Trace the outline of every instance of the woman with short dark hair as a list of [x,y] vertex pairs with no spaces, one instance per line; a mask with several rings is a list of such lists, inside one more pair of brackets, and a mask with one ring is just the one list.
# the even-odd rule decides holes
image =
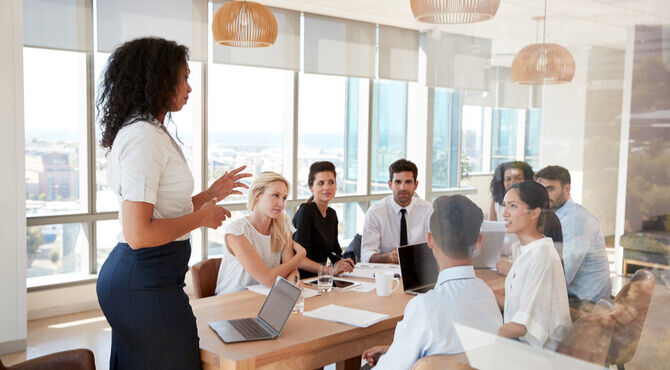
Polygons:
[[171,112],[179,111],[186,103],[191,89],[187,81],[189,73],[187,48],[174,42],[158,38],[143,38],[127,42],[118,47],[110,57],[100,84],[100,93],[97,104],[102,133],[101,146],[108,150],[108,183],[117,196],[120,206],[119,217],[122,227],[117,243],[100,270],[97,282],[97,293],[100,306],[112,330],[110,369],[200,369],[199,341],[195,318],[183,288],[191,252],[190,231],[204,226],[216,229],[231,213],[215,204],[230,194],[241,193],[234,188],[246,187],[237,180],[250,175],[239,173],[244,167],[236,169],[216,180],[209,189],[192,197],[194,182],[182,150],[165,128],[165,121],[170,120]]

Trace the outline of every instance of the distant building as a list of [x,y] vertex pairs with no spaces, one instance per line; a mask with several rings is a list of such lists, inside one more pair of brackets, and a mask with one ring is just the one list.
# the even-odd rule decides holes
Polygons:
[[26,155],[26,195],[30,198],[31,196],[36,199],[42,194],[46,194],[46,200],[70,199],[79,197],[78,179],[78,171],[69,165],[69,153],[64,153],[52,152],[48,153],[30,154]]

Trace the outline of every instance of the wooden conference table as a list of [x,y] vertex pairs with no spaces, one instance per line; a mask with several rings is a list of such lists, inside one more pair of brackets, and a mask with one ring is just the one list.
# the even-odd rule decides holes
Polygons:
[[[359,369],[361,352],[374,345],[388,344],[392,342],[396,323],[402,319],[405,306],[413,296],[398,289],[388,297],[379,297],[374,290],[367,293],[334,290],[316,297],[305,299],[305,312],[330,304],[336,304],[348,307],[368,310],[389,315],[388,319],[366,328],[359,328],[343,324],[316,319],[297,314],[291,314],[279,339],[231,344],[225,344],[209,326],[207,322],[237,318],[255,316],[266,297],[250,291],[245,291],[195,300],[191,302],[197,323],[203,369],[314,369],[333,363],[337,364],[337,369]],[[477,269],[476,274],[497,294],[504,294],[504,283],[505,277],[492,270]]]

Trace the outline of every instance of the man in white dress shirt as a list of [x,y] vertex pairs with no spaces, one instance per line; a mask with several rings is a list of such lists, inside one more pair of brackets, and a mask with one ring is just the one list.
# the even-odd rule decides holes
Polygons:
[[431,203],[413,196],[418,186],[417,175],[418,171],[415,164],[405,159],[400,159],[390,165],[388,184],[393,193],[370,207],[366,214],[361,244],[361,262],[398,263],[397,246],[426,242],[426,234],[429,230],[429,219],[433,209]]
[[570,195],[571,179],[568,170],[560,166],[547,166],[535,174],[536,181],[543,185],[547,190],[550,200],[550,207],[560,219],[563,238],[563,256],[565,275],[571,306],[578,307],[584,301],[596,302],[602,298],[610,297],[611,293],[610,273],[605,244],[605,240],[601,232],[599,221],[587,209],[571,200]]
[[455,330],[454,322],[476,329],[495,334],[502,324],[502,317],[493,293],[483,281],[476,277],[472,262],[472,256],[476,248],[481,247],[482,239],[480,229],[483,219],[483,212],[472,201],[461,195],[439,197],[434,204],[434,212],[429,220],[432,233],[427,233],[427,241],[441,270],[434,289],[425,294],[414,297],[406,306],[403,320],[397,324],[394,335],[394,340],[391,346],[376,346],[365,351],[362,356],[370,366],[376,366],[380,369],[409,369],[419,359],[426,356],[438,354],[455,354],[462,353],[463,349]]

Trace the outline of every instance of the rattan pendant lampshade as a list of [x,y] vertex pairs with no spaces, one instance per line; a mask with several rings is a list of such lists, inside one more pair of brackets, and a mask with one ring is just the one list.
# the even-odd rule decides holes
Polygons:
[[512,80],[518,84],[531,85],[539,85],[562,84],[571,82],[575,72],[575,62],[571,53],[564,47],[560,45],[545,42],[546,36],[546,0],[545,1],[545,16],[533,19],[543,21],[543,42],[528,45],[521,49],[514,57],[511,67],[511,74]]
[[251,1],[230,1],[219,8],[215,14],[212,25],[212,30],[214,39],[219,45],[223,45],[237,47],[265,47],[273,45],[276,39],[278,29],[276,20],[272,12],[266,7],[261,4]]
[[414,16],[418,21],[427,23],[450,24],[473,23],[487,20],[494,17],[500,4],[500,0],[410,0],[411,9]]

